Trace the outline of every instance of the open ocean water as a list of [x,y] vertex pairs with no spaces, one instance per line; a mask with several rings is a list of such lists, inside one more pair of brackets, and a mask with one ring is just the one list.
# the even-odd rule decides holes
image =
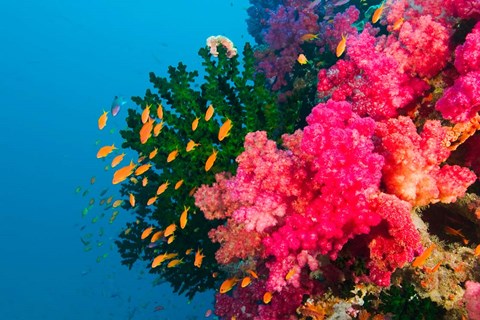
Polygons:
[[[196,296],[193,302],[173,294],[168,284],[152,287],[153,277],[140,268],[130,271],[121,264],[115,247],[111,248],[116,229],[107,227],[103,229],[82,217],[82,211],[88,204],[88,200],[110,184],[101,162],[95,157],[98,147],[94,142],[102,138],[97,127],[97,120],[103,109],[108,110],[115,95],[122,95],[129,103],[125,107],[134,106],[128,97],[142,96],[150,85],[148,75],[150,71],[165,77],[167,67],[183,61],[191,71],[200,68],[199,48],[204,46],[207,36],[222,34],[233,40],[238,48],[242,48],[245,41],[253,42],[247,34],[246,20],[248,0],[166,1],[155,0],[125,1],[90,0],[78,1],[64,0],[20,1],[0,1],[0,167],[2,171],[0,190],[0,320],[79,319],[203,319],[206,310],[213,307],[213,292]],[[103,232],[100,246],[97,239],[91,251],[85,252],[81,241],[89,231],[99,238],[98,232]],[[124,126],[125,113],[121,113],[109,123],[113,129]],[[92,186],[89,181],[94,175],[97,181]],[[74,191],[77,187],[83,188],[79,194]],[[90,194],[82,195],[88,189]]]

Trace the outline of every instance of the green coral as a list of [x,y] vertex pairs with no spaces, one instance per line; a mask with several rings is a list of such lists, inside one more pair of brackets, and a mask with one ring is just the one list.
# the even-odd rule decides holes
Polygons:
[[[194,205],[193,192],[197,186],[214,183],[214,174],[225,171],[234,173],[236,169],[235,157],[242,152],[244,137],[250,131],[265,130],[275,140],[284,129],[278,127],[279,113],[276,103],[277,97],[268,91],[263,74],[255,74],[253,50],[247,43],[243,51],[243,69],[237,56],[227,59],[224,48],[219,48],[219,58],[212,57],[207,47],[200,49],[199,54],[203,59],[205,70],[204,81],[198,81],[198,71],[189,72],[184,64],[179,63],[177,67],[168,67],[168,77],[159,77],[151,72],[150,80],[157,92],[147,90],[145,96],[132,98],[143,110],[150,105],[150,115],[156,115],[158,106],[163,105],[163,119],[153,118],[156,124],[163,122],[163,127],[158,137],[152,137],[144,144],[140,143],[139,133],[142,126],[141,113],[133,109],[128,110],[127,124],[128,128],[120,132],[124,140],[122,147],[144,156],[157,148],[159,153],[151,160],[143,160],[152,164],[152,168],[138,178],[147,177],[149,182],[146,186],[129,181],[123,183],[121,193],[125,196],[131,193],[135,195],[137,204],[134,209],[136,221],[128,223],[116,242],[124,264],[130,267],[137,261],[145,262],[151,273],[158,274],[172,285],[175,292],[184,293],[191,298],[197,293],[218,286],[211,274],[220,272],[214,256],[218,246],[208,239],[208,231],[218,226],[219,221],[207,221]],[[160,240],[157,247],[149,247],[149,238],[141,240],[142,231],[151,226],[161,230],[173,223],[177,224],[174,241],[170,244]],[[150,267],[151,261],[158,255],[165,252],[176,252],[183,263],[173,268],[167,268],[165,263],[154,269]],[[233,126],[228,137],[221,141],[217,137],[220,126],[228,117],[232,122]],[[171,184],[153,205],[146,206],[148,199],[155,195],[158,186],[167,181]],[[179,217],[185,207],[190,207],[188,221],[184,230],[178,227]],[[200,247],[205,255],[201,268],[193,267],[194,253]],[[219,152],[211,171],[205,172],[205,162],[214,149]],[[205,111],[210,104],[215,108],[214,117],[208,122],[204,120]],[[184,149],[190,139],[200,144],[195,150],[188,152]],[[174,161],[166,162],[167,157],[173,150],[178,150],[178,156]],[[197,130],[193,131],[191,125],[196,118],[200,118]],[[184,184],[177,190],[173,189],[174,184],[183,178]],[[185,254],[188,249],[192,249],[193,253]]]

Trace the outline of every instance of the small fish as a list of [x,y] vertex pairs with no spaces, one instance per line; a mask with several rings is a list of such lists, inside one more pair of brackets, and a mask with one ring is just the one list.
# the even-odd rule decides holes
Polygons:
[[208,158],[205,164],[205,171],[209,171],[213,165],[216,160],[217,155],[218,151],[217,152],[214,148],[212,152],[212,153]]
[[154,258],[154,259],[152,263],[151,267],[154,268],[158,267],[161,263],[168,259],[168,255],[166,254],[161,254]]
[[109,223],[112,224],[115,220],[117,216],[119,213],[119,211],[117,210],[113,212],[111,217],[110,218]]
[[156,193],[158,195],[162,194],[167,189],[169,185],[169,183],[167,180],[166,182],[159,186]]
[[430,268],[426,268],[426,272],[428,273],[432,273],[436,272],[439,268],[441,264],[442,262],[443,264],[443,260],[441,261],[439,261],[434,267]]
[[81,192],[82,188],[83,187],[79,186],[75,189],[75,193],[77,193]]
[[113,196],[110,196],[106,201],[106,203],[107,205],[111,203],[113,200]]
[[151,105],[148,105],[148,103],[142,113],[141,118],[142,123],[144,124],[149,120],[150,116],[150,111]]
[[178,155],[178,149],[174,149],[176,150],[171,151],[168,156],[167,159],[167,161],[168,163],[173,161]]
[[219,141],[221,141],[226,137],[229,135],[229,131],[231,130],[233,126],[231,120],[227,118],[225,122],[222,125],[218,133],[218,137]]
[[154,150],[149,153],[149,158],[150,160],[154,158],[157,154],[158,152],[158,148],[154,148]]
[[127,228],[124,232],[125,235],[127,235],[133,230],[131,228]]
[[480,243],[474,250],[474,255],[475,257],[479,257],[480,255]]
[[103,111],[103,114],[99,117],[98,122],[98,126],[99,130],[104,130],[102,129],[106,126],[108,118],[108,113],[107,111]]
[[404,21],[404,18],[402,17],[398,19],[394,22],[394,23],[392,27],[392,30],[395,31],[399,30],[402,25]]
[[291,268],[293,269],[289,269],[291,270],[286,274],[285,279],[286,280],[288,281],[295,273],[296,272],[295,268]]
[[304,65],[308,63],[308,61],[305,55],[302,53],[303,54],[299,54],[297,58],[297,62],[302,65]]
[[121,97],[115,96],[113,102],[112,100],[111,109],[111,113],[113,117],[117,116],[120,111],[121,107],[126,104],[126,101],[124,101],[123,97]]
[[135,173],[136,177],[137,176],[141,175],[150,169],[151,165],[152,164],[149,163],[142,165],[136,168]]
[[256,272],[252,270],[247,270],[247,271],[253,278],[258,279],[258,276]]
[[171,268],[176,266],[182,263],[183,261],[183,259],[173,259],[175,260],[171,260],[167,265],[167,268]]
[[184,206],[184,210],[181,215],[180,218],[180,225],[181,229],[184,229],[186,225],[188,217],[188,210],[191,208],[189,207]]
[[383,12],[385,2],[383,2],[374,12],[372,16],[372,23],[374,23],[378,22]]
[[140,130],[139,134],[140,136],[140,142],[143,144],[145,144],[151,136],[152,132],[153,126],[154,121],[149,119],[145,122]]
[[89,202],[89,206],[91,206],[95,203],[95,199],[93,198],[91,198]]
[[339,57],[343,54],[346,48],[346,44],[347,38],[346,36],[342,34],[342,37],[336,48],[336,56]]
[[305,34],[300,37],[300,41],[304,42],[307,41],[311,41],[317,39],[318,39],[318,35],[316,34],[308,33],[306,34]]
[[167,244],[170,244],[174,241],[175,237],[174,235],[170,235],[172,236],[168,237],[167,242]]
[[145,187],[148,183],[148,177],[144,177],[142,180],[142,186]]
[[196,143],[192,140],[188,140],[190,141],[188,142],[186,148],[186,152],[189,152],[195,149],[195,147],[199,146],[201,144],[197,143]]
[[270,303],[272,298],[272,293],[268,291],[269,292],[266,292],[263,296],[263,302],[266,304]]
[[157,117],[162,120],[163,118],[163,108],[162,104],[158,104],[157,107]]
[[193,121],[191,127],[193,132],[194,131],[197,129],[199,123],[199,119],[201,118],[196,117]]
[[154,137],[156,137],[160,134],[161,130],[163,127],[163,121],[155,125],[153,129],[153,133]]
[[190,253],[194,250],[191,248],[190,248],[185,251],[185,255],[187,255],[192,254]]
[[164,232],[165,231],[156,231],[158,232],[154,233],[151,239],[151,241],[152,243],[158,241],[162,236],[163,238]]
[[251,283],[251,278],[249,276],[246,276],[242,279],[241,286],[243,288],[247,286]]
[[205,317],[207,318],[211,316],[212,315],[212,311],[213,310],[209,309],[205,312]]
[[112,181],[113,184],[117,184],[123,181],[132,174],[134,169],[136,165],[135,165],[132,160],[129,165],[123,167],[117,170],[114,174]]
[[119,207],[121,204],[122,206],[123,200],[117,200],[113,202],[112,207],[115,208]]
[[214,113],[214,108],[212,104],[210,104],[206,111],[205,116],[205,121],[209,121],[212,117]]
[[104,146],[99,149],[96,156],[98,158],[103,158],[108,156],[112,151],[117,149],[113,143],[111,146]]
[[142,232],[141,238],[142,240],[146,238],[153,232],[154,228],[155,227],[151,226],[147,228]]
[[154,308],[154,312],[156,312],[164,310],[164,307],[160,305],[159,305]]
[[178,190],[182,185],[184,181],[182,178],[181,180],[177,181],[174,187],[175,190]]
[[129,202],[131,206],[131,207],[135,207],[136,201],[135,202],[135,197],[131,192],[129,195]]
[[90,180],[90,184],[93,185],[96,181],[96,177],[94,176],[92,176]]
[[138,182],[138,181],[135,177],[131,177],[130,180],[133,184],[137,184]]
[[206,257],[202,254],[202,250],[200,249],[199,248],[196,252],[194,261],[194,265],[195,267],[200,268],[204,257]]
[[149,198],[147,202],[147,206],[149,206],[156,202],[157,198],[157,196],[152,196],[154,197]]
[[166,227],[164,234],[165,237],[167,237],[173,234],[176,230],[176,225],[177,224],[174,223],[170,224],[170,225]]
[[419,267],[425,264],[426,260],[429,258],[436,246],[434,245],[436,244],[431,244],[422,254],[415,258],[416,259],[412,262],[412,266],[415,267]]
[[233,278],[226,279],[221,285],[219,291],[222,295],[223,294],[229,291],[235,286],[238,281],[239,280],[235,277],[231,277]]
[[113,168],[117,166],[123,159],[125,155],[125,153],[121,153],[123,154],[118,155],[115,157],[114,158],[111,163],[111,167]]

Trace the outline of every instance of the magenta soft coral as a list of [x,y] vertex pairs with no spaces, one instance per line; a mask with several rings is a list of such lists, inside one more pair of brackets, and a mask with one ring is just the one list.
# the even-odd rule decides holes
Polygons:
[[427,121],[419,135],[413,121],[405,116],[397,119],[390,119],[386,122],[377,124],[376,135],[381,138],[377,149],[385,157],[385,165],[383,169],[383,180],[387,191],[410,203],[414,206],[421,206],[440,201],[446,203],[452,202],[465,193],[467,187],[474,182],[476,178],[475,174],[466,168],[442,164],[451,154],[444,142],[448,130],[440,125],[439,121]]
[[398,115],[399,109],[406,107],[430,87],[424,81],[401,72],[399,63],[391,56],[376,45],[376,39],[373,35],[374,31],[367,25],[364,31],[357,36],[350,36],[347,40],[347,56],[345,61],[340,60],[328,70],[324,69],[319,71],[317,89],[322,97],[330,97],[336,101],[347,101],[352,103],[353,110],[361,116],[369,116],[376,120],[386,119]]

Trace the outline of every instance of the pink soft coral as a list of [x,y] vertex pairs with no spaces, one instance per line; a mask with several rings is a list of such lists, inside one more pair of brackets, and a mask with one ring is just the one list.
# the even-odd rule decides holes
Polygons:
[[464,299],[469,318],[469,319],[474,320],[480,320],[480,283],[471,281],[467,281],[465,284],[465,288],[466,288],[463,299]]
[[[376,133],[381,139],[379,146],[379,151],[385,158],[385,165],[383,169],[383,179],[387,191],[410,203],[414,206],[421,206],[440,201],[447,203],[452,202],[465,193],[467,187],[475,181],[475,174],[466,168],[447,165],[440,166],[448,157],[450,152],[443,142],[447,133],[446,128],[442,127],[439,121],[426,121],[422,133],[418,135],[416,127],[410,119],[404,116],[397,119],[391,119],[384,123],[378,123]],[[450,180],[452,176],[456,178]]]

